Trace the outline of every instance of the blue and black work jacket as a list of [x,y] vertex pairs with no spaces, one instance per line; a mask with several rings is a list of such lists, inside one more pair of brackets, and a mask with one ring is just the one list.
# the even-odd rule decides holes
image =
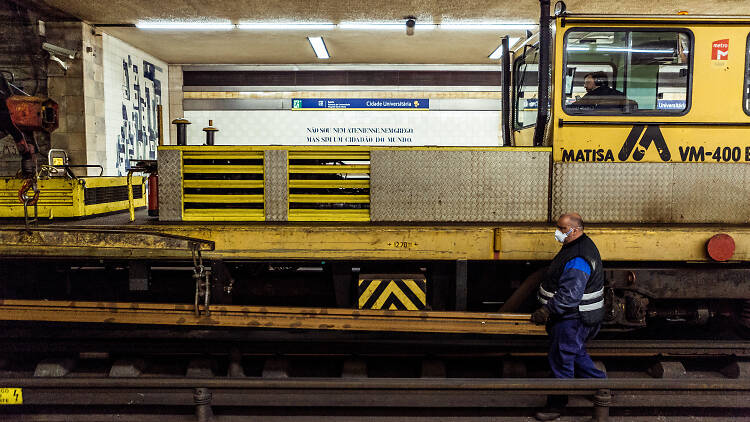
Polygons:
[[584,324],[593,326],[601,323],[604,317],[604,279],[600,255],[596,246],[590,238],[584,234],[577,239],[563,246],[553,260],[539,289],[537,297],[540,303],[549,309],[551,316],[551,320],[559,319],[580,318]]

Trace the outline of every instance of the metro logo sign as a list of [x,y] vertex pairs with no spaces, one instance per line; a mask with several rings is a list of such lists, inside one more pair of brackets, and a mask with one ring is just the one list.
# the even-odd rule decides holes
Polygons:
[[729,47],[728,43],[730,42],[727,38],[722,40],[717,40],[712,43],[712,47],[711,60],[728,60]]

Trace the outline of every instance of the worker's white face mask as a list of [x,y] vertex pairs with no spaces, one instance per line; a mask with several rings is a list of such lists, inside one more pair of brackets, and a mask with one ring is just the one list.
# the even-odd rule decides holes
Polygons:
[[558,229],[557,228],[554,235],[556,240],[561,243],[564,243],[565,239],[572,233],[573,229],[571,228],[567,233],[563,233]]

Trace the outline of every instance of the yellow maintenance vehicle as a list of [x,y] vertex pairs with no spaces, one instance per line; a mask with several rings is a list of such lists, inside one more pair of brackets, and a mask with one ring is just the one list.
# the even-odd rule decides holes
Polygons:
[[[722,319],[742,330],[750,327],[750,84],[750,17],[577,15],[566,12],[560,2],[552,19],[548,1],[542,1],[539,33],[505,49],[503,80],[503,145],[498,147],[226,146],[165,146],[158,148],[159,222],[145,218],[57,223],[31,228],[7,226],[0,229],[0,252],[11,276],[0,309],[0,319],[387,331],[540,334],[543,330],[526,322],[542,269],[557,251],[553,223],[562,212],[575,211],[584,216],[586,231],[599,247],[606,269],[607,328],[634,329],[657,323],[709,323]],[[60,273],[72,281],[68,290],[59,285]]]

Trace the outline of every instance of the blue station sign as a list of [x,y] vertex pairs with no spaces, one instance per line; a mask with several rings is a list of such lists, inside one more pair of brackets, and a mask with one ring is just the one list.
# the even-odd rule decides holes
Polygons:
[[305,98],[303,99],[292,99],[292,110],[392,110],[429,110],[429,99],[396,99],[386,98],[374,99],[359,99],[311,98]]

